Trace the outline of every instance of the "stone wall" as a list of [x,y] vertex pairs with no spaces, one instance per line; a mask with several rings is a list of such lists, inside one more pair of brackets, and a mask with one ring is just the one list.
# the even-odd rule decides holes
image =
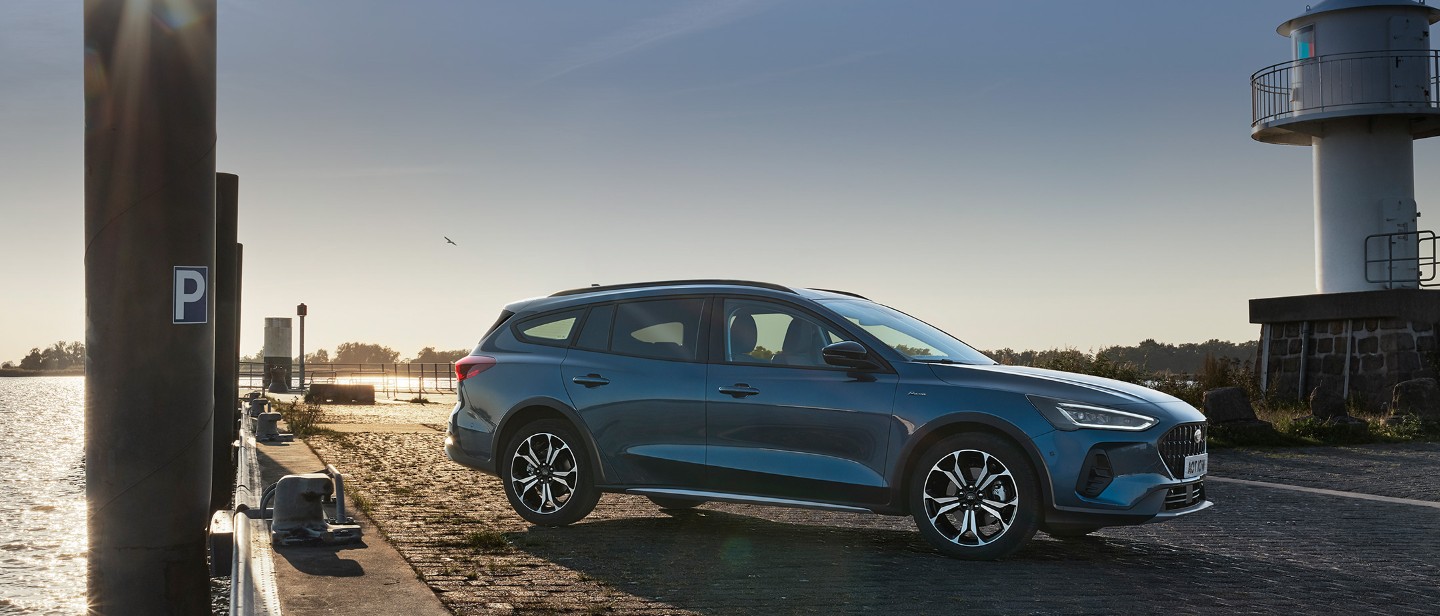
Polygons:
[[[1388,318],[1381,319],[1369,318],[1263,324],[1259,363],[1265,371],[1264,383],[1268,394],[1283,400],[1303,399],[1325,379],[1333,382],[1337,388],[1345,388],[1347,345],[1349,350],[1347,398],[1364,409],[1375,411],[1383,410],[1396,383],[1414,378],[1436,377],[1436,368],[1440,366],[1435,323]],[[1268,332],[1269,338],[1267,359],[1264,342]],[[1304,368],[1302,389],[1302,363]]]

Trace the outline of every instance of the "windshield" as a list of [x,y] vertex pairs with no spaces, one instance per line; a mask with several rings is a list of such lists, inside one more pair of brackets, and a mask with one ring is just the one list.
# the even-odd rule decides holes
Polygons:
[[857,325],[911,360],[936,362],[990,365],[996,363],[990,358],[946,333],[923,322],[893,309],[869,301],[847,300],[825,300],[824,304],[852,323]]

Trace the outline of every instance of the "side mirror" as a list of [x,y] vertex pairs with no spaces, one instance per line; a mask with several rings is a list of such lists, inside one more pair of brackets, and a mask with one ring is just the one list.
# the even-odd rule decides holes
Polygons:
[[865,347],[858,342],[850,341],[842,341],[823,347],[822,355],[826,363],[831,365],[850,368],[865,369],[872,369],[880,367],[877,362],[869,358],[869,354]]

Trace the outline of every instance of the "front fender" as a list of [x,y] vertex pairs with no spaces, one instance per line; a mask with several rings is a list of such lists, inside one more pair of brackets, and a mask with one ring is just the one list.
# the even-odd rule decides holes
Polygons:
[[958,411],[939,416],[914,429],[901,446],[889,473],[888,483],[892,488],[891,503],[897,512],[904,512],[908,507],[906,496],[906,483],[914,461],[936,442],[946,436],[971,430],[987,430],[1005,435],[1020,446],[1027,455],[1040,483],[1040,491],[1046,510],[1054,504],[1053,482],[1044,455],[1035,444],[1034,437],[1018,426],[994,414],[971,411]]

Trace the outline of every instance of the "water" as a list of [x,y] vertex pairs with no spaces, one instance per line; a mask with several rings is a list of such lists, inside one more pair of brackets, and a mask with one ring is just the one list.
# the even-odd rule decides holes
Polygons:
[[86,543],[84,448],[84,377],[23,377],[0,379],[0,614],[79,614],[84,613],[86,585]]

